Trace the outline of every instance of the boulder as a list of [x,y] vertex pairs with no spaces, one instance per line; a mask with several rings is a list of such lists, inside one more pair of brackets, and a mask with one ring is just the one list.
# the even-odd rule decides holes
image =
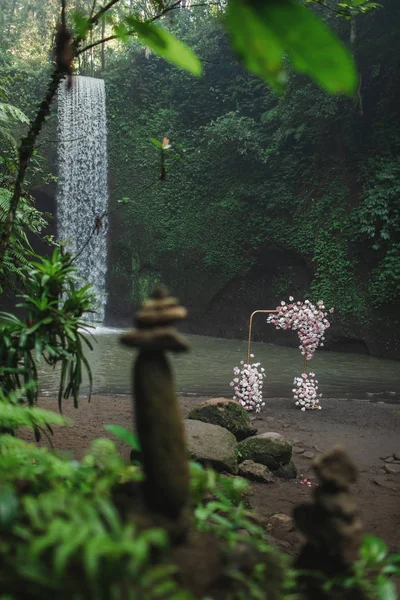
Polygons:
[[267,531],[274,537],[278,539],[284,539],[290,534],[295,531],[295,527],[293,519],[289,515],[277,513],[269,518],[267,526]]
[[383,476],[384,477],[375,477],[372,481],[379,486],[383,488],[398,492],[400,491],[400,486],[388,480],[387,477]]
[[400,474],[400,465],[385,464],[384,467],[385,472],[389,474],[397,475]]
[[217,425],[223,427],[232,433],[238,441],[242,440],[255,434],[257,430],[251,423],[248,412],[241,406],[239,402],[230,399],[222,398],[214,398],[201,403],[195,407],[189,414],[187,418]]
[[269,432],[248,438],[238,444],[238,450],[239,454],[243,460],[251,460],[257,463],[260,463],[266,466],[272,471],[276,471],[282,465],[286,465],[290,461],[292,453],[292,445],[279,434],[273,432]]
[[226,472],[234,474],[238,474],[237,453],[237,444],[235,436],[227,430],[219,426],[191,419],[184,420],[188,452],[191,459],[195,460],[204,465],[208,465],[221,472]]
[[261,434],[260,433],[258,437],[264,439],[269,439],[277,441],[285,441],[284,437],[280,434],[275,432],[265,432]]
[[274,480],[272,474],[268,468],[264,465],[256,463],[251,460],[244,460],[239,466],[239,475],[245,478],[250,480],[255,481],[266,483],[273,483]]
[[296,531],[294,522],[292,518],[285,514],[275,514],[269,518],[268,523],[266,528],[270,538],[270,541],[275,543],[281,550],[290,554],[297,554],[301,543],[301,539],[299,535]]
[[295,479],[297,476],[297,469],[293,461],[291,460],[285,465],[281,465],[274,473],[274,475],[279,477],[283,479]]

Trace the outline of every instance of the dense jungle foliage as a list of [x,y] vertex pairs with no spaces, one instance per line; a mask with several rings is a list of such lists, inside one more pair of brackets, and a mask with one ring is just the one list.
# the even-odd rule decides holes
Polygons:
[[[147,277],[156,276],[162,263],[161,277],[172,276],[179,286],[179,269],[194,268],[195,276],[186,285],[201,294],[202,284],[214,292],[258,269],[261,286],[266,272],[273,281],[263,306],[275,306],[276,300],[297,290],[298,294],[311,291],[312,296],[336,307],[341,319],[370,324],[375,314],[400,300],[400,275],[398,191],[398,136],[399,118],[396,81],[399,8],[394,2],[385,2],[385,9],[356,19],[353,31],[348,22],[331,15],[328,20],[349,44],[352,33],[352,45],[360,70],[360,85],[356,98],[330,97],[300,75],[290,74],[287,94],[278,98],[259,80],[242,69],[231,54],[221,27],[207,17],[177,24],[205,62],[205,76],[196,82],[165,64],[127,49],[124,64],[119,56],[109,60],[113,67],[106,75],[110,112],[110,160],[116,198],[128,196],[131,200],[121,220],[113,247],[117,260],[112,266],[113,273],[138,301]],[[159,138],[164,134],[177,143],[177,153],[182,162],[172,160],[166,183],[157,182],[157,154],[148,141],[148,136]],[[308,275],[300,278],[275,259],[276,254],[288,254],[294,263],[304,264]],[[219,279],[214,289],[202,274]]]
[[[278,96],[240,65],[230,49],[217,8],[170,12],[168,28],[198,53],[205,73],[199,80],[159,58],[133,40],[94,47],[79,58],[79,73],[106,78],[109,136],[109,160],[112,210],[123,200],[127,205],[111,216],[110,291],[109,313],[114,321],[131,314],[132,302],[139,303],[159,279],[167,282],[195,312],[209,315],[215,299],[240,295],[228,335],[237,334],[236,317],[250,303],[254,280],[259,280],[260,295],[268,307],[289,293],[306,294],[335,307],[344,332],[361,337],[367,328],[374,328],[383,314],[389,315],[391,326],[396,326],[400,287],[398,184],[397,32],[400,16],[397,2],[386,0],[382,7],[346,19],[334,1],[316,9],[353,51],[361,77],[355,97],[329,96],[303,75],[289,71],[286,95]],[[30,116],[46,77],[43,66],[51,47],[51,26],[55,18],[56,1],[41,7],[31,2],[17,10],[8,2],[2,27],[0,84],[9,91],[9,100]],[[162,140],[166,135],[173,146],[166,156],[166,179],[160,182],[160,150],[149,139]],[[49,159],[43,170],[55,172],[55,129],[49,134],[50,144],[43,143],[38,151]],[[397,344],[386,330],[386,348],[392,352]],[[23,27],[28,14],[32,25],[28,34]]]
[[[353,535],[354,502],[350,496],[350,512],[337,514],[354,474],[352,465],[342,455],[342,474],[333,454],[320,461],[320,487],[314,497],[327,500],[319,526],[327,569],[295,570],[288,558],[271,546],[260,523],[248,507],[245,482],[241,478],[217,476],[213,470],[188,462],[172,376],[163,354],[174,331],[160,337],[160,327],[146,327],[146,339],[136,367],[136,408],[141,402],[156,423],[162,413],[183,444],[172,462],[167,427],[163,428],[168,444],[158,444],[140,410],[136,412],[139,441],[129,430],[110,425],[107,431],[132,447],[140,459],[128,466],[110,440],[96,439],[82,461],[20,440],[18,430],[31,426],[37,439],[68,422],[60,415],[36,407],[39,361],[60,366],[59,404],[71,395],[77,403],[83,370],[91,371],[83,349],[87,343],[84,314],[94,309],[91,285],[79,286],[72,258],[59,240],[48,256],[33,256],[31,241],[36,237],[52,246],[55,240],[44,235],[47,217],[35,208],[30,192],[53,182],[55,122],[51,117],[37,149],[36,140],[59,82],[71,63],[61,61],[66,45],[51,59],[59,2],[1,1],[0,21],[0,265],[2,292],[18,291],[23,317],[1,313],[0,329],[0,600],[41,598],[179,600],[206,598],[299,600],[314,597],[310,590],[317,590],[320,598],[395,600],[397,591],[390,576],[399,574],[400,555],[391,556],[384,541],[367,535],[361,547],[356,526],[354,552],[345,559],[343,548]],[[93,1],[73,3],[74,52],[79,55],[79,74],[104,75],[109,90],[110,160],[113,182],[113,215],[112,276],[126,291],[126,299],[142,300],[150,283],[161,277],[172,283],[183,267],[216,278],[219,286],[250,272],[274,246],[312,267],[311,291],[341,305],[342,313],[367,320],[372,309],[397,300],[395,165],[389,167],[395,143],[389,135],[396,123],[390,115],[390,131],[382,131],[376,108],[365,90],[363,69],[356,102],[327,98],[311,83],[287,72],[283,51],[297,73],[308,74],[328,92],[353,92],[357,81],[350,56],[313,15],[295,1],[257,3],[252,0],[211,3],[211,10],[188,11],[168,16],[168,28],[194,48],[207,68],[205,78],[195,82],[153,56],[149,47],[171,62],[199,75],[202,63],[181,43],[153,28],[152,21],[181,6],[157,2],[111,1],[101,9]],[[358,31],[358,16],[379,6],[362,0],[327,5],[314,1],[343,19],[338,30],[362,56],[364,36],[374,31],[376,20]],[[235,62],[218,19],[224,11],[233,46],[249,71],[262,75],[275,90],[288,89],[280,99]],[[148,499],[156,479],[159,490],[181,491],[176,514]],[[370,109],[374,125],[360,146],[356,140],[357,120]],[[392,63],[387,59],[382,70],[375,65],[373,77],[390,88]],[[383,145],[374,164],[365,155],[365,148],[378,137]],[[93,28],[101,22],[101,36],[118,41],[106,48],[93,40]],[[276,292],[284,293],[292,282],[280,275],[278,263]],[[201,567],[213,575],[208,585],[192,574]],[[151,458],[162,456],[156,478],[149,467]],[[326,138],[341,140],[336,153],[328,151]],[[161,292],[153,298],[169,307],[170,300]],[[42,98],[46,82],[49,90],[38,111],[35,103]],[[373,274],[367,288],[360,285],[366,273]],[[33,118],[19,149],[17,140]],[[322,61],[311,45],[319,41]],[[116,16],[109,17],[108,10],[117,4]],[[326,539],[325,521],[333,539]],[[147,42],[144,51],[135,38]],[[326,459],[325,481],[321,464]],[[307,32],[311,46],[303,44]],[[269,40],[269,53],[262,45]]]

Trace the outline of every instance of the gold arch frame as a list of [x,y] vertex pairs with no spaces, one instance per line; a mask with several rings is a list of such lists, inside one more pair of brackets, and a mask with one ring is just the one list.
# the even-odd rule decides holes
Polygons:
[[[249,364],[250,360],[251,339],[252,331],[253,319],[254,315],[255,315],[259,313],[269,313],[269,314],[279,312],[275,309],[266,309],[262,310],[260,309],[255,311],[250,315],[249,324],[248,338],[247,357],[247,364]],[[305,355],[304,358],[304,372],[307,373],[307,360]]]

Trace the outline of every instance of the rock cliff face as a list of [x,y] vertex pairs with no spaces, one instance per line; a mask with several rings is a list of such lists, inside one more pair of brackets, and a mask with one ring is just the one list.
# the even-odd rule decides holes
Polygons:
[[[184,328],[187,333],[239,339],[247,339],[250,314],[256,309],[274,308],[281,299],[287,299],[288,292],[279,290],[279,281],[290,281],[297,297],[304,297],[310,288],[314,274],[312,264],[308,263],[299,255],[267,246],[258,253],[256,264],[246,273],[237,273],[227,281],[217,272],[209,270],[195,253],[155,255],[151,262],[139,262],[139,251],[136,257],[127,251],[126,262],[127,268],[123,273],[115,272],[114,265],[119,251],[118,242],[126,233],[123,216],[112,218],[108,235],[109,251],[107,324],[113,326],[131,325],[133,313],[158,282],[164,282],[181,300],[189,308],[189,317]],[[354,320],[342,320],[338,306],[332,326],[328,331],[326,349],[342,352],[353,352],[400,360],[400,325],[397,305],[387,307],[385,311],[377,311],[368,324],[362,324]],[[297,336],[291,332],[279,331],[267,325],[265,315],[255,317],[252,340],[292,347],[298,346]],[[50,215],[46,234],[56,236],[56,185],[52,184],[42,188],[38,187],[32,191],[38,209]],[[31,242],[36,253],[49,253],[49,247],[35,237]],[[14,298],[2,298],[2,310],[13,310],[15,302]],[[52,157],[51,163],[54,169],[55,157]]]
[[[298,297],[302,298],[310,288],[313,274],[312,267],[296,255],[279,251],[266,249],[256,265],[246,274],[238,273],[228,281],[199,264],[197,257],[161,256],[152,264],[134,265],[130,273],[115,274],[110,266],[108,287],[109,293],[105,324],[112,326],[124,326],[131,323],[133,313],[143,297],[159,282],[164,282],[190,311],[184,329],[186,333],[238,339],[246,339],[248,334],[249,318],[253,310],[273,308],[283,299],[287,299],[288,294],[277,291],[276,281],[289,276]],[[400,359],[400,327],[395,305],[384,313],[378,312],[367,326],[352,320],[342,320],[337,306],[332,326],[328,331],[326,349],[342,352],[353,352],[388,358]],[[254,320],[252,340],[292,347],[299,345],[297,337],[293,332],[277,331],[273,326],[266,326],[266,315],[257,315]],[[110,265],[113,261],[113,241],[119,232],[111,227],[110,240]]]
[[[354,47],[361,78],[359,103],[324,94],[300,77],[291,76],[288,93],[280,100],[233,60],[224,35],[212,22],[204,38],[199,30],[185,32],[201,56],[210,56],[209,39],[215,40],[212,56],[218,56],[218,64],[207,63],[204,77],[195,82],[158,61],[134,55],[131,63],[117,65],[105,75],[109,107],[109,158],[112,210],[120,198],[128,198],[126,209],[113,213],[110,228],[109,299],[106,323],[117,325],[130,323],[133,312],[159,280],[164,282],[190,310],[185,331],[198,334],[246,339],[250,314],[257,309],[273,308],[287,297],[321,299],[336,309],[326,348],[400,359],[399,278],[400,235],[397,182],[400,171],[398,56],[400,12],[398,1],[388,0],[383,9],[360,18]],[[160,152],[149,141],[150,135],[160,140],[166,134],[182,153],[183,161],[170,166],[165,182],[159,179]],[[274,330],[261,315],[255,318],[253,340],[295,346],[299,343],[294,333]],[[322,14],[348,41],[348,22]]]

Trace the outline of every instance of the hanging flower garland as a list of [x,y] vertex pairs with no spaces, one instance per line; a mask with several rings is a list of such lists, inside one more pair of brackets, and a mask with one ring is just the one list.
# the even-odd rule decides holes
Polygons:
[[[314,306],[309,300],[294,302],[293,297],[289,297],[289,305],[282,301],[280,306],[277,307],[277,313],[268,317],[267,322],[276,326],[276,329],[291,329],[297,331],[300,342],[300,346],[301,354],[305,356],[307,360],[311,360],[317,348],[324,345],[325,336],[324,336],[326,329],[330,327],[330,323],[327,318],[328,314],[322,300],[318,301]],[[335,309],[331,308],[328,313],[332,313]]]
[[[327,312],[322,299],[314,305],[309,300],[295,302],[293,297],[289,297],[289,305],[282,301],[275,314],[268,317],[267,322],[275,325],[276,329],[291,329],[297,331],[300,343],[299,348],[305,360],[311,360],[318,347],[324,345],[326,329],[330,327],[330,323],[327,318],[329,313],[334,313],[333,307]],[[318,394],[318,382],[315,378],[315,373],[311,372],[294,378],[294,387],[293,391],[296,406],[300,407],[302,411],[316,409],[321,409],[319,401],[323,394]]]
[[[260,367],[260,363],[245,364],[244,361],[240,361],[242,368],[236,367],[233,370],[234,374],[234,378],[230,384],[230,386],[234,388],[234,394],[233,399],[238,401],[247,411],[253,411],[260,412],[265,403],[262,399],[263,380],[265,377],[265,369]],[[254,354],[250,354],[250,358],[254,358]]]
[[299,377],[294,377],[294,384],[295,388],[292,390],[294,394],[295,404],[300,407],[302,411],[316,409],[321,409],[319,402],[319,398],[321,398],[323,394],[318,394],[318,380],[315,379],[315,373],[311,372],[308,374],[304,373]]

